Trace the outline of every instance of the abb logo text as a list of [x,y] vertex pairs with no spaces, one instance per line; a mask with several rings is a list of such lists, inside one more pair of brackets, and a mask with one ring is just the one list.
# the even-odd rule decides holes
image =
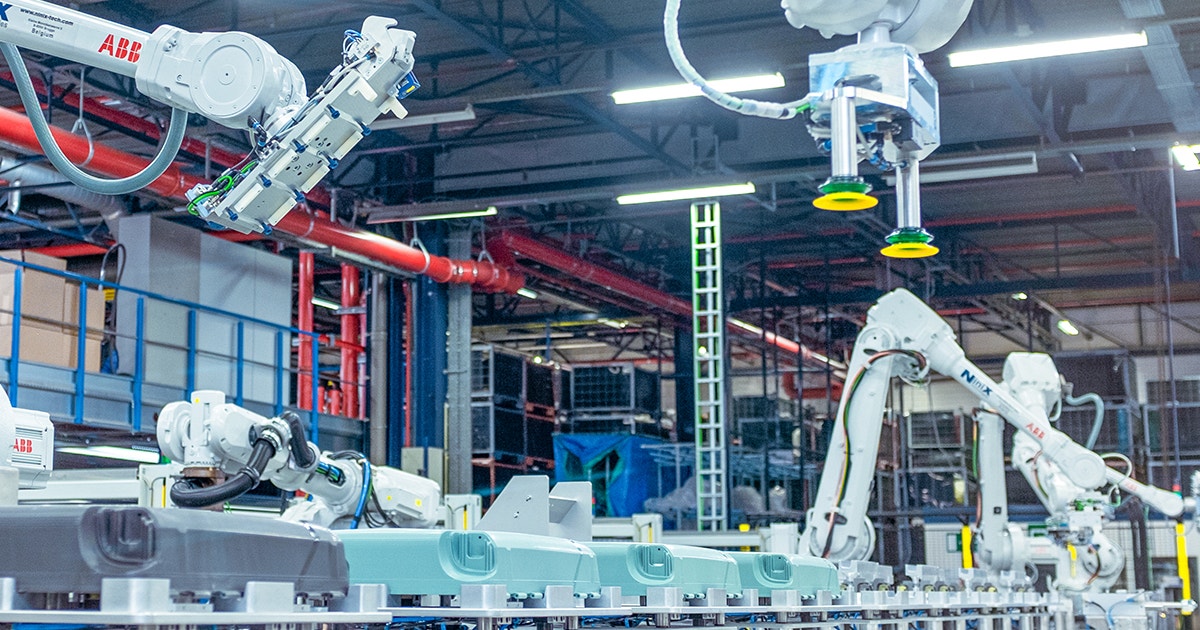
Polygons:
[[33,442],[31,439],[23,438],[17,438],[13,446],[14,453],[23,454],[28,454],[33,452]]
[[1028,423],[1026,427],[1027,430],[1038,439],[1045,439],[1046,435],[1044,430],[1036,426],[1032,423]]
[[137,63],[140,58],[140,54],[143,44],[137,41],[132,41],[125,37],[117,38],[111,34],[106,37],[98,51],[100,53],[105,53],[117,59],[125,60],[131,63]]

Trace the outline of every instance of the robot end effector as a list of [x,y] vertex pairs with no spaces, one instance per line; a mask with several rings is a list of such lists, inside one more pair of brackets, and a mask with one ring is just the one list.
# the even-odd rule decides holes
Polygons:
[[[263,40],[243,32],[195,33],[164,24],[151,34],[41,0],[11,0],[0,36],[0,51],[9,63],[24,107],[35,110],[39,99],[17,47],[40,51],[135,79],[140,92],[173,108],[169,131],[155,159],[141,172],[121,179],[100,179],[78,168],[60,149],[47,122],[31,118],[38,141],[52,164],[69,180],[86,189],[103,194],[127,194],[147,186],[166,171],[183,142],[188,113],[199,114],[224,126],[252,131],[254,154],[209,185],[198,185],[188,192],[188,210],[214,224],[244,232],[268,232],[371,131],[369,125],[386,112],[403,118],[407,113],[398,101],[420,86],[412,74],[415,33],[398,28],[395,19],[367,17],[360,32],[346,31],[342,62],[310,97],[300,70]],[[57,36],[45,37],[43,23],[47,16],[56,21]]]
[[158,443],[164,454],[184,466],[183,477],[170,489],[171,500],[183,507],[204,507],[224,502],[245,493],[266,479],[283,490],[303,490],[314,500],[297,504],[283,516],[331,527],[338,521],[350,517],[352,528],[372,510],[385,524],[418,527],[433,525],[439,516],[441,492],[437,482],[392,468],[374,467],[364,461],[341,459],[339,454],[326,455],[304,437],[304,429],[297,415],[288,413],[270,419],[225,401],[224,393],[213,391],[196,391],[189,401],[173,402],[162,409],[157,426]]

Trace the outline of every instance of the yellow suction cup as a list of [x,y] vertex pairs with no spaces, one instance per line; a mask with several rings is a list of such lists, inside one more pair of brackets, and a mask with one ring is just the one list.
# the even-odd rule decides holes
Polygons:
[[924,243],[898,243],[885,247],[880,252],[885,256],[893,258],[922,258],[934,256],[941,251],[937,247]]
[[823,195],[812,202],[816,208],[829,211],[855,211],[868,209],[878,205],[878,199],[862,193],[845,191]]
[[907,258],[911,259],[928,257],[936,255],[940,250],[929,243],[934,239],[928,232],[921,228],[907,227],[897,229],[885,239],[889,245],[881,250],[882,255],[893,258]]

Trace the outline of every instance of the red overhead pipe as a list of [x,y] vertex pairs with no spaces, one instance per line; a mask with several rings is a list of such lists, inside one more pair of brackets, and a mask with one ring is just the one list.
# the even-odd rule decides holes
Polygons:
[[[93,97],[82,98],[84,111],[119,128],[156,140],[160,140],[163,132],[154,122],[105,105],[100,99]],[[206,156],[215,164],[222,167],[231,167],[241,162],[245,156],[221,148],[191,137],[185,137],[181,147],[181,151],[198,156]],[[80,97],[78,92],[55,86],[54,96],[70,107],[78,109],[80,103]],[[310,201],[327,208],[331,205],[330,193],[322,187],[316,187],[306,195]],[[39,79],[33,78],[35,90],[45,93],[45,84]],[[14,80],[10,72],[0,73],[0,79],[11,82]]]
[[[584,282],[596,285],[672,314],[689,319],[693,316],[692,304],[687,301],[568,254],[561,249],[523,235],[507,231],[500,234],[499,241],[515,254],[534,260]],[[764,338],[767,343],[813,364],[825,365],[828,360],[824,361],[803,345],[770,332],[759,333],[728,323],[729,329],[744,336]]]
[[87,243],[74,243],[65,245],[51,246],[30,249],[32,251],[44,255],[59,258],[70,258],[84,256],[88,256],[103,255],[107,250],[103,247]]
[[[342,347],[341,352],[340,376],[344,414],[349,417],[359,418],[359,382],[358,363],[360,352],[351,348]],[[360,282],[359,268],[344,263],[341,267],[341,308],[349,310],[361,307]],[[360,316],[357,312],[340,314],[341,324],[341,339],[354,344],[361,344],[360,333]]]
[[[470,284],[481,290],[514,293],[525,284],[523,276],[486,261],[462,261],[431,255],[423,250],[380,235],[343,226],[319,214],[292,211],[274,228],[296,237],[366,257],[409,272],[426,275],[439,282]],[[140,171],[148,164],[148,160],[97,143],[87,168],[110,177],[127,177]],[[27,117],[6,108],[0,108],[0,141],[34,153],[42,152]],[[193,186],[206,182],[201,178],[184,174],[176,163],[147,187],[147,191],[181,202],[185,200],[184,193]],[[54,135],[63,151],[73,162],[80,163],[87,159],[89,151],[88,140],[61,129],[53,129]]]
[[487,261],[456,260],[429,254],[424,250],[409,246],[378,234],[344,227],[319,214],[309,214],[294,210],[276,224],[275,229],[297,237],[365,256],[404,270],[428,276],[436,281],[444,283],[470,284],[481,290],[514,293],[524,285],[524,276]]

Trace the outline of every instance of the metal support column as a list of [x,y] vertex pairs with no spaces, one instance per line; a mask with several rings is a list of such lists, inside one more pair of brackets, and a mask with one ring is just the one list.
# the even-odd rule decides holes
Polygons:
[[693,203],[691,210],[694,326],[693,330],[694,356],[697,519],[698,530],[714,531],[727,529],[727,472],[725,386],[725,326],[722,278],[720,207],[718,202]]
[[[368,375],[367,382],[369,430],[369,457],[372,462],[388,462],[389,412],[389,401],[392,384],[389,373],[389,349],[390,295],[388,278],[382,273],[375,272],[370,274],[370,307],[368,311],[368,324],[369,332],[366,342],[368,349]],[[395,336],[402,337],[398,330]]]
[[[447,442],[446,492],[456,494],[469,494],[473,491],[472,450],[471,367],[472,293],[470,285],[456,284],[447,288],[448,306],[447,351]],[[448,254],[451,258],[463,260],[470,259],[472,253],[471,232],[470,228],[452,230],[448,240]]]
[[[412,281],[412,298],[414,303],[412,327],[413,331],[411,377],[411,413],[412,433],[411,446],[443,448],[445,441],[445,420],[447,361],[447,287],[426,276],[421,276]],[[439,226],[422,237],[431,254],[446,255],[444,227]]]
[[[386,461],[388,466],[402,467],[402,449],[410,438],[406,432],[406,411],[409,404],[407,384],[409,366],[406,344],[411,342],[405,338],[407,304],[404,284],[409,281],[391,277],[386,283],[388,307],[385,311],[377,311],[375,316],[387,315],[386,355],[386,396],[387,440]],[[375,378],[380,378],[380,373],[374,372]]]

